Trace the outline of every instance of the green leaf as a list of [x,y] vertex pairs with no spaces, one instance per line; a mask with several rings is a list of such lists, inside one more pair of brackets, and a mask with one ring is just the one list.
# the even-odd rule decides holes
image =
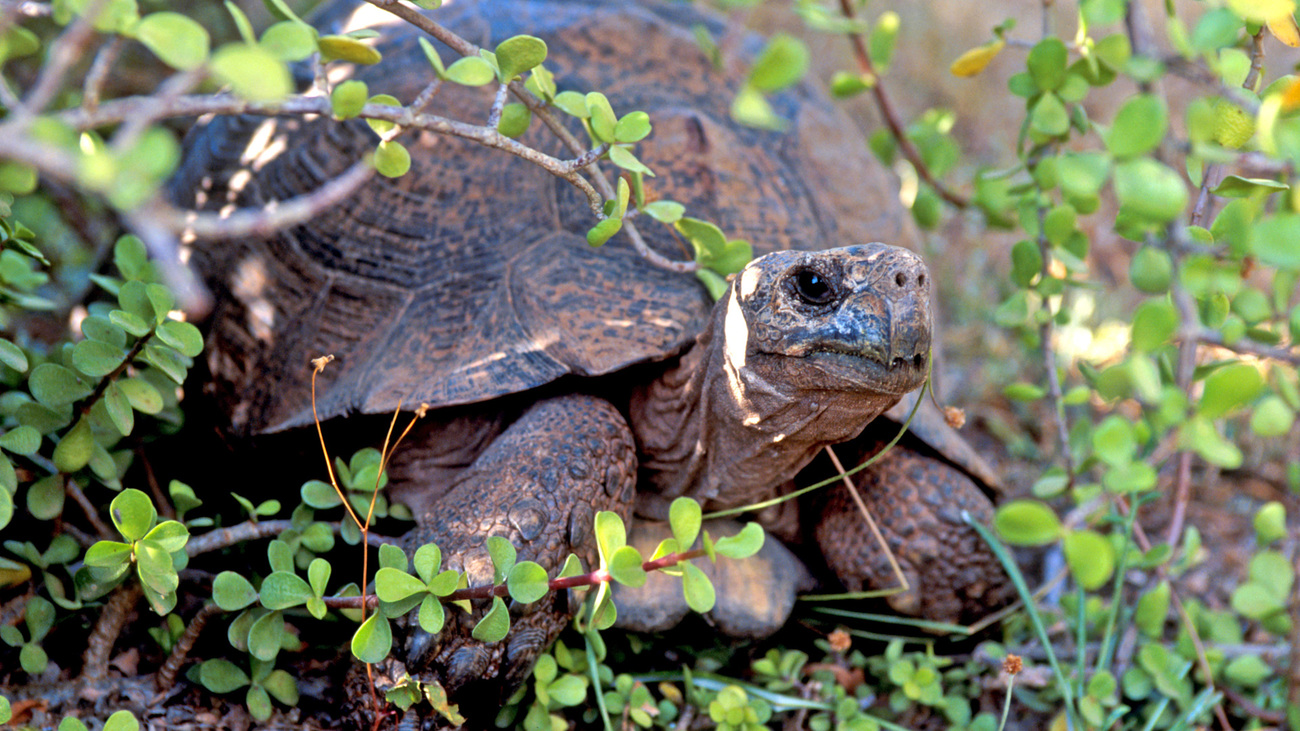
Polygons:
[[151,500],[145,493],[133,488],[128,488],[119,493],[110,504],[110,516],[115,526],[127,541],[136,541],[144,537],[153,526],[156,520],[157,514]]
[[731,559],[743,559],[754,555],[761,549],[765,539],[765,533],[762,527],[756,521],[746,524],[739,533],[731,536],[725,536],[716,540],[715,548],[718,553]]
[[72,354],[72,362],[78,371],[85,375],[96,378],[105,376],[114,371],[123,361],[124,353],[122,349],[109,344],[93,340],[83,340],[74,346]]
[[586,95],[585,100],[592,131],[598,141],[611,143],[616,141],[615,131],[617,126],[617,119],[608,100],[605,95],[599,92],[591,92]]
[[694,611],[701,613],[710,611],[714,606],[716,599],[715,589],[710,581],[703,571],[690,562],[681,563],[683,570],[682,583],[684,596],[689,607]]
[[258,600],[258,594],[250,582],[238,573],[231,571],[223,571],[215,577],[213,584],[213,599],[217,606],[224,611],[231,612],[240,610],[252,604]]
[[1147,294],[1162,294],[1168,290],[1172,278],[1173,268],[1172,258],[1168,252],[1147,244],[1137,251],[1130,263],[1130,280],[1136,289]]
[[104,724],[103,731],[139,731],[139,723],[135,716],[130,712],[125,710],[119,710],[110,715]]
[[1259,258],[1262,263],[1290,271],[1300,271],[1300,247],[1295,246],[1294,242],[1300,239],[1300,214],[1290,213],[1284,213],[1264,218],[1251,228],[1249,242],[1250,251]]
[[1134,349],[1140,352],[1152,352],[1169,342],[1176,332],[1178,325],[1178,312],[1171,302],[1161,299],[1152,299],[1141,303],[1133,314],[1131,340]]
[[1197,409],[1198,414],[1210,419],[1216,419],[1230,414],[1253,400],[1264,388],[1264,380],[1259,370],[1251,364],[1238,362],[1217,369],[1206,378],[1202,397]]
[[1250,420],[1251,428],[1257,435],[1265,437],[1273,437],[1284,436],[1289,433],[1295,421],[1295,413],[1282,398],[1276,395],[1270,395],[1259,402],[1252,411]]
[[1228,175],[1210,192],[1221,197],[1230,198],[1244,198],[1261,192],[1271,193],[1289,190],[1290,186],[1285,183],[1270,179],[1254,178],[1246,178],[1235,175]]
[[597,542],[602,562],[608,563],[614,552],[626,544],[626,530],[622,518],[616,513],[609,511],[600,511],[596,514],[594,523]]
[[418,621],[421,628],[426,632],[435,635],[442,630],[445,620],[445,610],[440,600],[436,596],[427,595],[421,602],[418,614]]
[[113,382],[108,384],[103,395],[103,402],[105,409],[115,428],[124,436],[129,436],[134,426],[134,417],[130,401],[117,383]]
[[500,536],[489,536],[486,540],[486,546],[494,568],[493,584],[499,584],[503,582],[515,563],[517,554],[515,548],[508,539]]
[[1156,640],[1162,637],[1171,599],[1171,587],[1168,580],[1163,580],[1139,598],[1135,609],[1134,622],[1138,629],[1146,636]]
[[1112,544],[1103,536],[1091,530],[1068,531],[1064,536],[1063,547],[1067,563],[1077,583],[1088,591],[1094,590],[1105,584],[1113,574],[1115,566],[1115,553]]
[[129,563],[132,551],[132,545],[111,541],[98,541],[88,549],[84,560],[87,566],[104,568],[117,566]]
[[154,542],[142,539],[136,542],[135,553],[139,576],[144,584],[158,593],[164,595],[174,591],[178,586],[179,579],[170,553]]
[[54,466],[62,473],[72,473],[78,471],[90,461],[93,452],[94,442],[88,418],[82,417],[63,437],[55,448],[53,455]]
[[183,550],[190,536],[188,529],[182,524],[174,520],[167,520],[159,523],[145,535],[144,540],[150,541],[157,545],[163,550],[169,553],[175,553]]
[[269,720],[273,710],[271,706],[269,696],[265,689],[257,684],[253,684],[248,690],[245,697],[245,705],[251,718],[256,721],[263,723]]
[[61,516],[65,501],[65,490],[62,478],[58,475],[51,475],[36,482],[28,489],[26,503],[28,511],[32,517],[41,520],[52,520]]
[[411,158],[407,149],[400,143],[394,140],[384,140],[377,145],[374,157],[375,170],[385,177],[394,178],[399,177],[407,173],[411,166]]
[[0,338],[0,363],[12,369],[21,373],[26,372],[29,366],[27,358],[23,350],[7,339]]
[[168,320],[158,325],[156,333],[159,339],[179,352],[186,357],[194,358],[201,353],[203,346],[203,339],[199,329],[190,323],[174,320]]
[[507,581],[507,586],[511,597],[515,602],[528,603],[534,602],[544,597],[549,590],[548,577],[545,569],[535,562],[529,561],[518,562],[510,571]]
[[1275,675],[1275,671],[1261,657],[1254,655],[1241,655],[1228,662],[1223,671],[1226,678],[1233,683],[1250,688],[1256,688]]
[[555,106],[571,116],[581,119],[587,119],[590,117],[585,96],[579,92],[573,91],[565,91],[557,94],[552,102]]
[[685,211],[685,205],[669,200],[658,200],[641,207],[641,211],[662,223],[673,224],[681,219]]
[[153,326],[135,314],[122,310],[111,310],[109,317],[110,321],[120,327],[125,331],[136,337],[142,337],[149,334]]
[[1043,257],[1038,245],[1033,241],[1026,239],[1018,242],[1014,245],[1011,252],[1012,272],[1012,280],[1021,287],[1029,287],[1040,274],[1043,266]]
[[882,74],[888,68],[892,60],[900,25],[900,17],[895,11],[885,11],[880,15],[872,29],[869,39],[869,55],[876,70]]
[[43,405],[55,408],[70,404],[89,395],[92,389],[82,383],[72,371],[62,366],[51,363],[43,363],[33,369],[29,378],[28,385],[34,398]]
[[276,57],[287,63],[302,61],[308,58],[317,50],[316,35],[312,28],[299,21],[287,20],[275,24],[266,29],[261,38],[260,45]]
[[41,436],[39,431],[29,426],[18,426],[11,429],[0,437],[0,447],[10,452],[26,456],[34,453],[40,448]]
[[116,381],[114,385],[120,388],[134,409],[146,414],[158,414],[164,406],[163,397],[153,385],[139,378],[132,378]]
[[[331,106],[334,116],[338,119],[348,119],[353,118],[360,114],[369,96],[368,87],[364,81],[353,79],[338,84],[331,93]],[[424,42],[423,38],[419,39]]]
[[1164,138],[1168,128],[1168,113],[1163,98],[1150,94],[1139,94],[1127,100],[1117,114],[1105,139],[1107,149],[1118,159],[1132,158],[1152,152]]
[[1027,546],[1038,546],[1050,544],[1060,538],[1062,530],[1060,522],[1055,512],[1045,504],[1032,500],[1016,500],[1000,507],[995,515],[995,526],[1003,538],[1014,545]]
[[496,47],[495,53],[500,73],[500,80],[505,83],[543,63],[547,56],[547,45],[542,39],[527,35],[518,35],[505,40]]
[[1229,469],[1234,469],[1240,466],[1243,458],[1241,451],[1238,447],[1219,433],[1210,419],[1203,415],[1198,415],[1184,422],[1179,431],[1179,447],[1185,449],[1193,449],[1204,459],[1212,464]]
[[486,60],[477,56],[467,56],[457,60],[446,69],[446,79],[455,83],[466,86],[482,86],[490,82],[496,77],[495,70]]
[[375,582],[375,590],[381,601],[390,602],[399,602],[418,593],[429,591],[426,583],[416,577],[395,568],[387,567],[381,569],[376,573]]
[[14,508],[13,497],[10,491],[7,489],[0,489],[0,529],[4,528],[11,522],[14,512]]
[[1069,130],[1070,120],[1068,111],[1059,97],[1049,92],[1043,94],[1031,110],[1030,119],[1031,127],[1041,134],[1054,137],[1063,135]]
[[702,510],[698,502],[688,497],[678,497],[671,503],[669,513],[669,521],[673,534],[679,545],[685,550],[694,544],[700,530]]
[[227,693],[249,684],[250,680],[246,673],[228,660],[218,658],[205,661],[199,667],[199,682],[209,691],[215,693]]
[[25,610],[25,622],[28,628],[28,633],[31,643],[39,642],[44,639],[53,625],[55,614],[54,604],[42,597],[36,595],[28,601]]
[[1028,54],[1027,67],[1031,77],[1038,89],[1049,92],[1059,88],[1065,79],[1068,53],[1064,43],[1057,37],[1048,37],[1039,42]]
[[186,16],[173,12],[154,12],[141,19],[135,30],[135,37],[168,66],[181,71],[193,70],[207,61],[210,48],[210,38],[203,26]]
[[637,158],[631,151],[624,147],[615,145],[609,149],[609,160],[619,167],[632,172],[654,177],[654,173]]
[[588,680],[585,676],[572,674],[565,674],[547,686],[547,691],[551,699],[560,706],[569,707],[576,706],[584,702],[587,697]]
[[434,544],[426,544],[419,547],[416,551],[412,562],[415,570],[420,579],[427,584],[433,580],[441,566],[441,552],[438,546]]
[[317,38],[317,43],[324,61],[340,60],[360,65],[373,65],[379,63],[382,59],[382,55],[378,50],[355,38],[343,35],[328,35]]
[[777,114],[768,100],[762,93],[750,86],[746,85],[737,92],[732,102],[730,113],[732,117],[737,123],[758,129],[777,131],[784,131],[788,126],[788,122]]
[[21,668],[30,675],[38,675],[44,672],[48,665],[48,657],[42,646],[32,643],[22,646],[19,656],[19,663]]
[[266,662],[273,660],[278,654],[282,646],[284,631],[284,623],[282,611],[271,611],[254,621],[248,632],[248,650],[253,657]]
[[648,113],[641,111],[633,111],[619,119],[614,129],[614,139],[620,143],[634,143],[640,141],[650,134],[652,128]]
[[488,613],[477,623],[471,633],[473,638],[481,642],[489,644],[498,642],[504,639],[508,634],[510,625],[509,612],[502,598],[495,595],[492,600],[492,606]]
[[284,670],[278,669],[272,671],[261,684],[276,700],[290,707],[296,706],[299,699],[299,693],[295,678]]
[[1241,585],[1234,591],[1231,597],[1232,608],[1247,619],[1260,620],[1284,610],[1284,603],[1266,585],[1252,581]]
[[216,51],[211,60],[210,67],[213,76],[222,83],[229,85],[236,95],[255,102],[273,102],[281,100],[292,91],[292,81],[288,70],[284,63],[267,49],[253,43],[233,43],[224,46]]
[[[377,119],[369,118],[365,121],[375,132],[382,135],[397,127],[394,122],[384,119]],[[371,97],[367,100],[368,104],[396,107],[400,108],[402,106],[399,100],[388,94],[378,94]]]
[[531,119],[531,112],[526,105],[519,103],[510,103],[503,107],[501,117],[498,123],[498,130],[502,135],[512,138],[518,138],[527,132]]
[[791,36],[783,34],[775,34],[769,41],[752,66],[748,79],[748,84],[759,92],[769,93],[777,91],[797,83],[803,78],[808,69],[810,57],[809,51],[803,42]]
[[632,587],[639,587],[644,585],[647,579],[647,574],[642,568],[643,560],[639,552],[634,546],[624,545],[615,550],[608,560],[608,570],[612,579],[619,583]]
[[1275,501],[1270,501],[1260,508],[1254,519],[1254,527],[1258,546],[1265,546],[1286,536],[1287,531],[1286,524],[1286,509],[1282,503]]
[[303,604],[314,596],[313,592],[309,584],[301,577],[294,573],[287,571],[274,571],[264,579],[260,592],[260,597],[262,605],[271,610],[282,610]]
[[180,354],[171,347],[154,342],[150,342],[145,348],[143,356],[144,360],[158,368],[161,372],[178,385],[183,384],[188,366],[181,358]]
[[1162,224],[1181,216],[1187,204],[1188,193],[1182,177],[1166,165],[1150,158],[1142,157],[1119,164],[1116,168],[1114,182],[1115,192],[1124,211],[1144,220]]

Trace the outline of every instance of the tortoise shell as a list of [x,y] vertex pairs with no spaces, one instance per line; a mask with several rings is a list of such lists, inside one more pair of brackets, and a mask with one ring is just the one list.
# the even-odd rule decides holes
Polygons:
[[[219,304],[211,334],[210,365],[236,431],[257,434],[311,423],[310,359],[329,353],[338,358],[317,381],[320,418],[429,404],[436,407],[475,403],[541,386],[567,375],[592,376],[674,356],[691,343],[706,321],[712,302],[697,278],[660,269],[636,254],[620,234],[599,250],[587,245],[584,232],[596,222],[584,198],[570,184],[515,156],[433,132],[406,131],[398,138],[412,153],[412,170],[398,179],[372,178],[351,199],[302,225],[267,238],[203,243],[191,255],[217,292]],[[646,179],[648,198],[681,201],[690,216],[715,222],[729,237],[749,240],[757,256],[777,249],[818,249],[871,240],[910,245],[916,237],[886,170],[870,154],[857,128],[815,88],[806,83],[772,96],[773,107],[790,125],[784,133],[746,128],[731,121],[728,108],[741,79],[715,70],[690,30],[695,23],[720,33],[716,20],[686,7],[626,2],[555,0],[508,4],[457,0],[431,16],[483,48],[522,32],[543,37],[559,90],[605,91],[617,113],[648,111],[655,129],[635,152],[658,176]],[[265,205],[315,190],[373,149],[378,139],[365,123],[287,118],[224,117],[210,120],[187,139],[186,162],[171,186],[176,202],[206,210]],[[335,3],[317,21],[341,32],[377,22],[384,61],[376,67],[345,69],[376,93],[390,93],[407,104],[435,77],[412,27],[372,7]],[[425,111],[470,122],[486,119],[493,90],[464,88],[447,83]],[[687,258],[681,242],[669,228],[642,216],[637,221],[652,248],[671,258]],[[569,157],[536,119],[522,141],[559,157]],[[445,59],[456,55],[435,42]]]

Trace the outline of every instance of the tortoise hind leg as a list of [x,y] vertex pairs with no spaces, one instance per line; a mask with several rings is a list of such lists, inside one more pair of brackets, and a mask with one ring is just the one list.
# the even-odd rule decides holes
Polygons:
[[[504,431],[424,514],[416,517],[420,525],[406,537],[408,553],[428,542],[439,544],[448,567],[466,571],[470,587],[492,584],[493,566],[484,544],[488,536],[505,536],[518,550],[518,559],[539,562],[553,577],[571,551],[593,569],[598,555],[592,527],[596,511],[611,510],[628,519],[635,486],[635,458],[632,435],[623,418],[608,402],[576,394],[540,401]],[[471,637],[471,630],[491,605],[485,600],[477,600],[471,613],[447,606],[447,624],[436,638],[418,629],[412,632],[406,648],[408,669],[415,678],[438,680],[469,716],[475,706],[488,710],[489,718],[528,676],[536,658],[569,622],[573,609],[565,596],[551,593],[529,606],[512,606],[511,633],[500,643],[485,644]]]
[[[858,492],[880,528],[889,547],[910,585],[910,590],[888,596],[890,607],[899,613],[936,621],[969,623],[1008,603],[1015,592],[998,561],[972,527],[962,520],[963,510],[985,525],[992,521],[993,507],[981,489],[961,471],[944,462],[897,445],[857,479]],[[832,570],[850,591],[888,589],[899,585],[885,553],[844,485],[835,485],[816,529],[817,539]]]

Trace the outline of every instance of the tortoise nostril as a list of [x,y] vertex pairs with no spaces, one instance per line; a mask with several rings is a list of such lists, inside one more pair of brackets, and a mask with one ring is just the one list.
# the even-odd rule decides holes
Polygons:
[[917,283],[919,287],[924,287],[926,278],[924,273],[918,275],[917,279]]
[[901,287],[905,286],[906,282],[906,276],[901,271],[896,273],[895,277],[895,281],[897,286]]
[[925,363],[925,356],[922,354],[918,354],[913,357],[913,362],[916,368],[920,369],[924,367]]
[[894,358],[891,364],[891,369],[896,369],[902,367],[904,360],[901,358]]

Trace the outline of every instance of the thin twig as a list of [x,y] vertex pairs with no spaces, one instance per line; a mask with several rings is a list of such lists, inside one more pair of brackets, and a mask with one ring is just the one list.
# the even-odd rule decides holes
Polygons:
[[82,99],[81,106],[92,111],[99,105],[103,87],[112,68],[118,57],[123,44],[123,36],[113,35],[98,51],[83,83]]
[[436,78],[424,88],[411,103],[410,107],[413,111],[422,112],[429,104],[440,89],[442,84],[442,78]]
[[88,520],[100,538],[104,540],[111,540],[116,536],[108,527],[99,516],[97,510],[77,484],[73,478],[69,477],[65,481],[65,491],[82,509]]
[[[185,546],[186,554],[191,557],[229,547],[247,541],[274,537],[293,528],[291,520],[272,520],[256,522],[249,521],[225,528],[216,529],[190,539]],[[368,538],[368,545],[375,547],[387,544],[400,545],[400,539],[370,534]],[[340,527],[333,524],[332,529],[337,533]]]
[[203,629],[211,618],[223,611],[214,603],[206,603],[191,620],[180,637],[176,641],[168,657],[155,675],[155,685],[159,692],[165,692],[171,689],[175,682],[177,674]]
[[[859,69],[863,76],[875,80],[871,90],[882,118],[896,142],[900,151],[913,167],[919,177],[947,202],[955,207],[964,209],[969,206],[968,200],[937,180],[906,133],[880,78],[875,70],[862,35],[858,33],[848,34]],[[855,11],[852,0],[840,0],[841,13],[850,20],[855,19]]]
[[47,60],[28,95],[17,108],[10,124],[24,130],[34,117],[45,110],[62,87],[69,69],[81,59],[96,31],[92,22],[105,4],[106,0],[92,0],[83,11],[55,40],[49,52]]
[[108,664],[113,646],[127,620],[131,611],[142,594],[139,584],[132,581],[116,588],[104,606],[94,627],[86,642],[86,648],[83,658],[83,669],[79,680],[83,682],[94,682],[106,677]]
[[897,593],[904,593],[911,589],[910,583],[899,565],[891,548],[885,539],[876,521],[862,499],[857,488],[850,479],[837,455],[830,445],[823,447],[835,469],[841,477],[844,485],[872,533],[874,538],[883,551],[898,582],[896,589]]

